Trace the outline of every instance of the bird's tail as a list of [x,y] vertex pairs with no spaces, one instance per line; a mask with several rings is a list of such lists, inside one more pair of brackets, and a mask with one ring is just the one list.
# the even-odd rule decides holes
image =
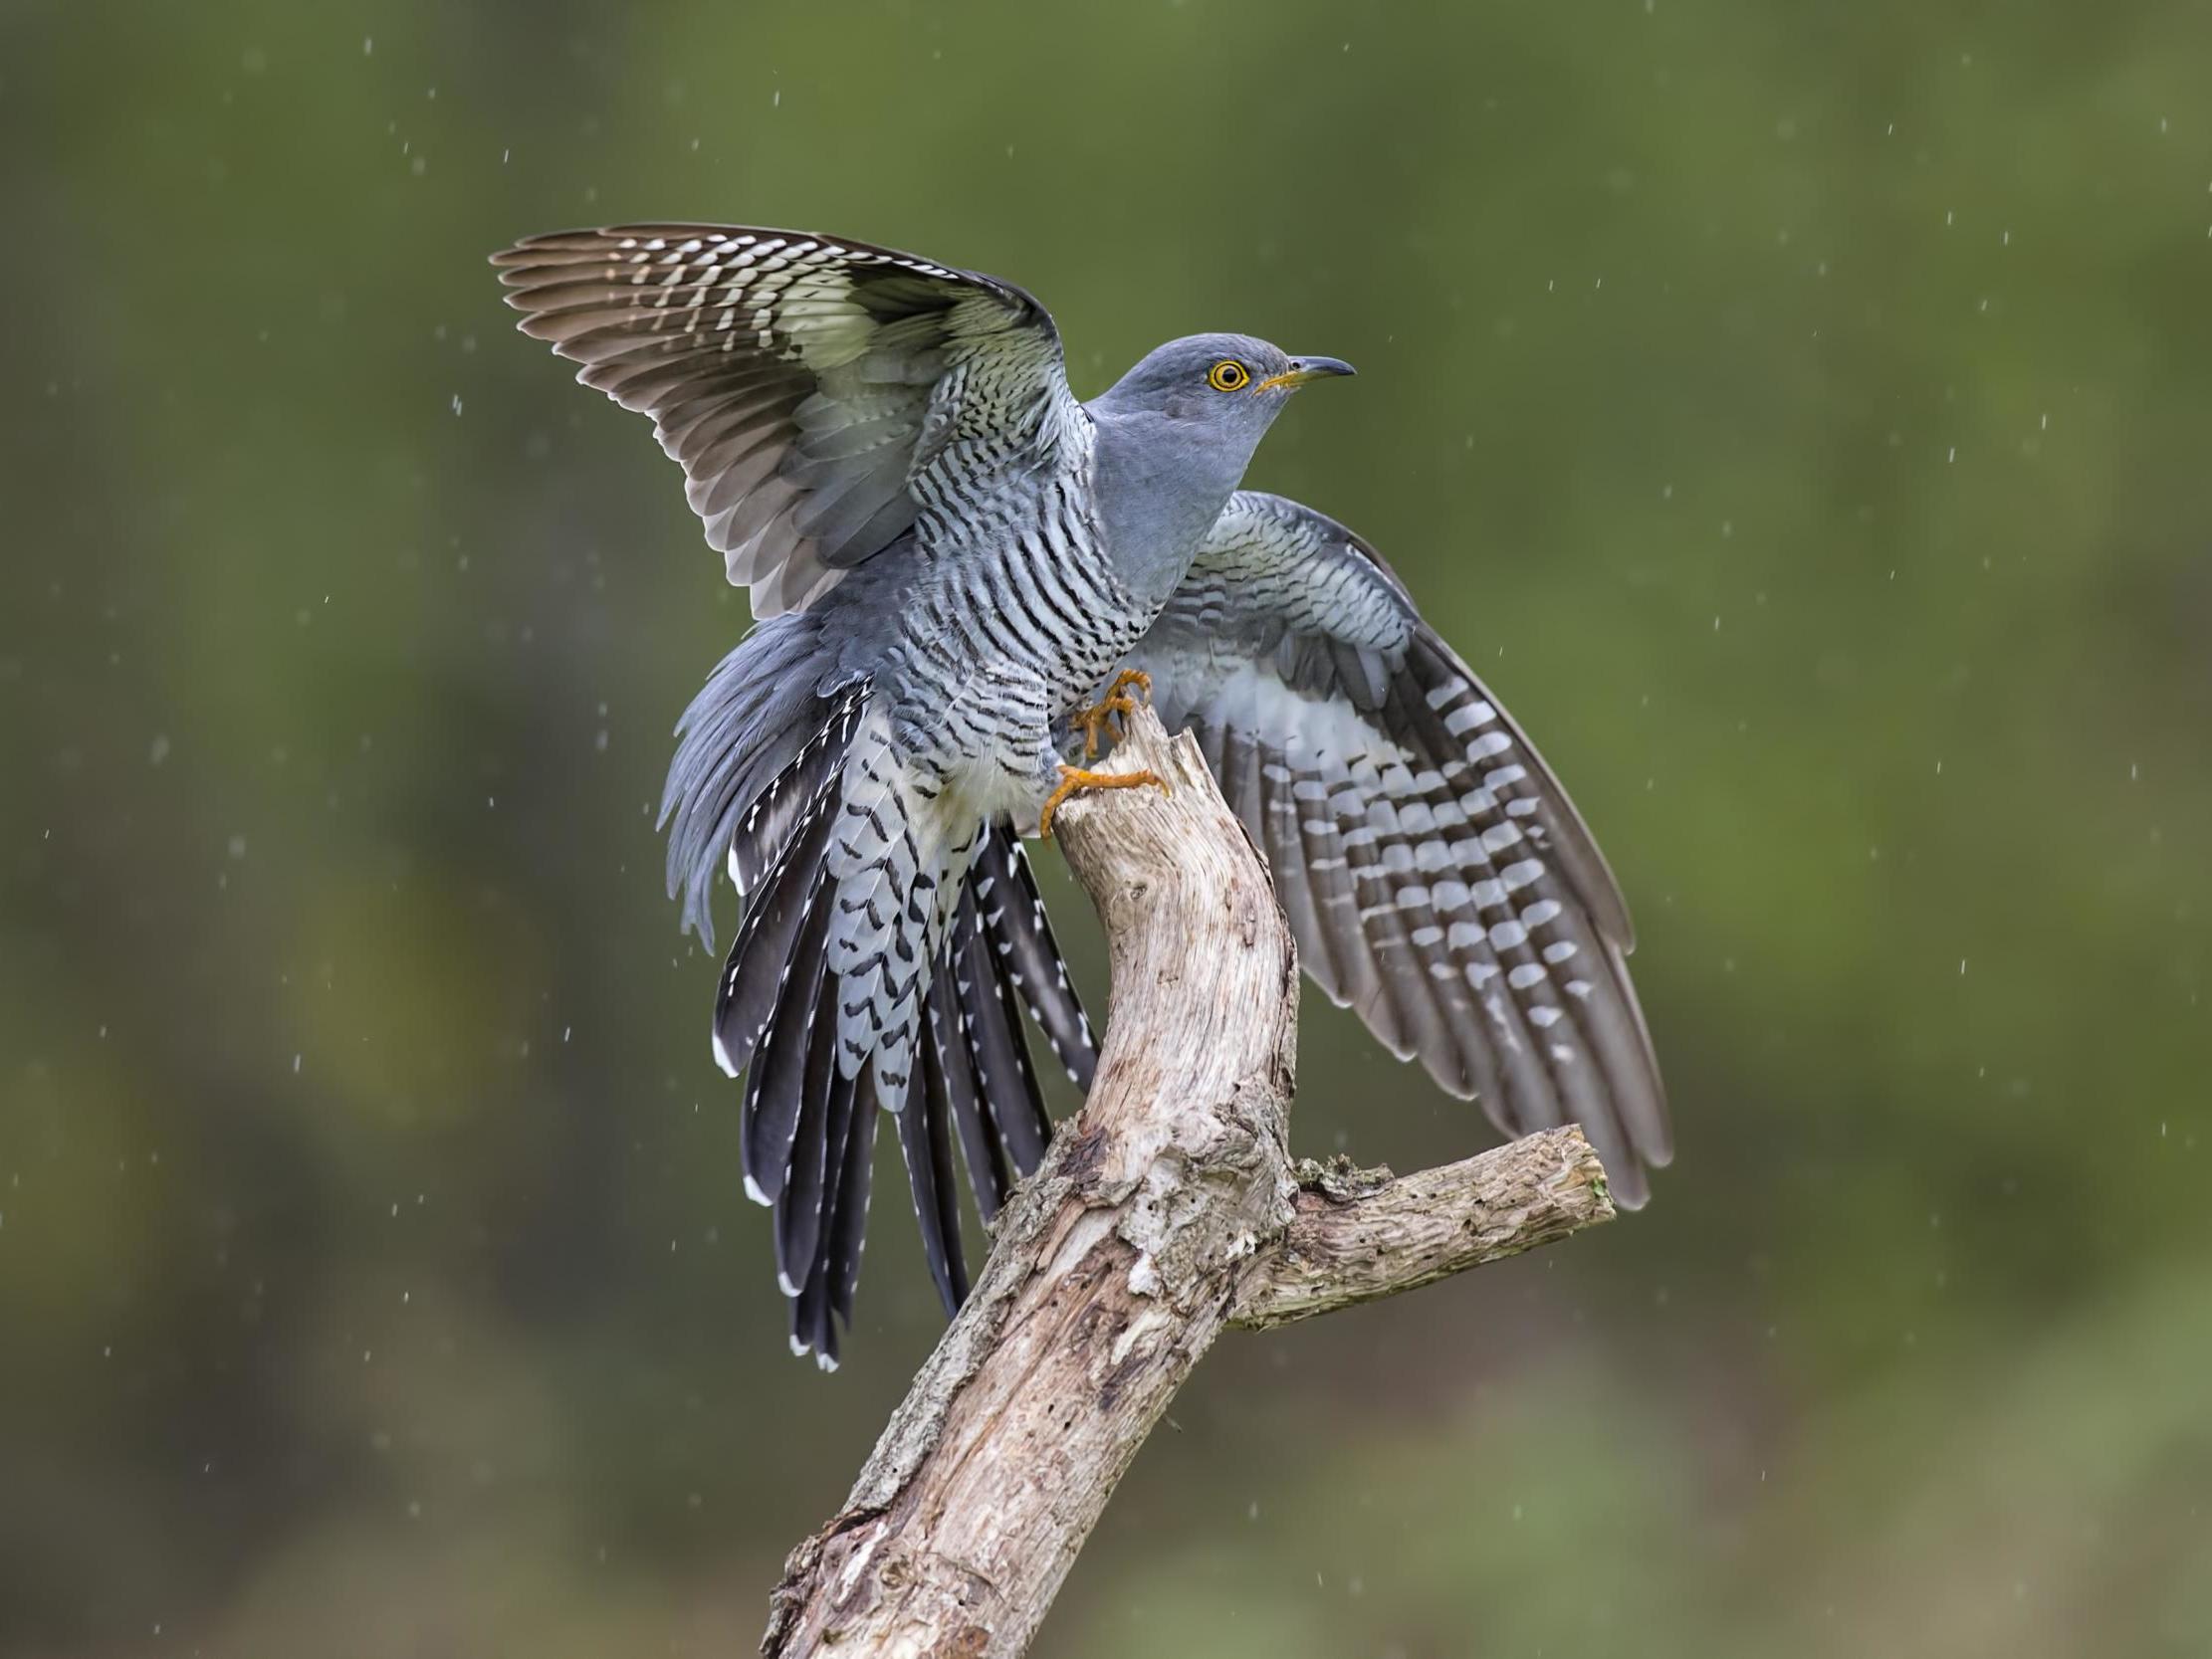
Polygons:
[[969,1290],[950,1149],[956,1140],[981,1218],[993,1222],[1010,1190],[1009,1174],[1026,1177],[1041,1160],[1051,1130],[1015,1003],[1025,1007],[1076,1090],[1087,1095],[1096,1068],[1097,1044],[1059,953],[1019,840],[1009,825],[987,829],[940,945],[924,1002],[921,1049],[923,1090],[899,1115],[900,1138],[929,1266],[948,1315],[957,1310]]
[[713,865],[724,862],[746,906],[720,981],[714,1023],[714,1057],[732,1077],[743,1075],[742,1137],[748,1193],[773,1207],[779,1282],[791,1301],[792,1348],[834,1366],[839,1321],[849,1327],[863,1244],[878,1106],[893,1113],[932,1275],[949,1313],[968,1291],[951,1146],[959,1142],[982,1215],[995,1216],[1012,1173],[1027,1174],[1041,1157],[1050,1129],[1014,1004],[1025,1003],[1078,1087],[1087,1087],[1096,1051],[1011,829],[978,822],[945,834],[943,812],[912,783],[880,700],[865,677],[828,681],[813,671],[815,630],[803,614],[765,625],[723,663],[686,716],[662,815],[671,826],[670,884],[684,894],[687,920],[710,941]]

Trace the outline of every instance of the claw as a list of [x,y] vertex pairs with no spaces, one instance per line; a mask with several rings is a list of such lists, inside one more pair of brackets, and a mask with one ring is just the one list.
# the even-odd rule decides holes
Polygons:
[[1148,672],[1136,669],[1125,669],[1119,673],[1107,690],[1108,699],[1120,697],[1131,687],[1136,687],[1145,703],[1149,704],[1152,693],[1152,680]]
[[1069,718],[1071,726],[1082,730],[1085,736],[1084,759],[1096,759],[1100,750],[1102,732],[1117,738],[1120,734],[1111,724],[1116,716],[1127,716],[1136,706],[1126,697],[1108,697],[1099,704],[1074,711]]
[[1099,772],[1062,764],[1060,768],[1060,780],[1042,808],[1039,824],[1040,838],[1051,838],[1053,817],[1060,806],[1071,794],[1088,789],[1115,789],[1146,785],[1158,786],[1165,794],[1173,795],[1168,781],[1152,770],[1118,773]]
[[[1069,716],[1071,726],[1085,733],[1085,760],[1097,758],[1103,733],[1117,740],[1126,730],[1126,717],[1134,712],[1139,703],[1127,695],[1129,688],[1135,687],[1146,704],[1150,702],[1152,683],[1149,674],[1141,670],[1130,669],[1119,672],[1098,704],[1078,709]],[[1124,724],[1117,727],[1113,724],[1116,717],[1122,717]]]

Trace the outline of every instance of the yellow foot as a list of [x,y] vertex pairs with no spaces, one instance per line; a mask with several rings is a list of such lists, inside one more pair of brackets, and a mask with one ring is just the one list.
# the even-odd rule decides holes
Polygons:
[[1060,768],[1060,781],[1045,803],[1040,815],[1040,837],[1050,838],[1054,814],[1069,796],[1081,790],[1125,788],[1151,784],[1172,795],[1172,789],[1166,780],[1152,770],[1118,773],[1099,772],[1062,764]]
[[1122,671],[1107,689],[1106,694],[1097,705],[1079,709],[1070,716],[1070,724],[1085,733],[1085,759],[1095,758],[1099,754],[1102,733],[1117,739],[1126,728],[1112,726],[1115,717],[1125,717],[1136,710],[1137,702],[1126,694],[1133,686],[1149,703],[1152,683],[1148,673],[1133,669]]
[[1108,700],[1123,696],[1133,686],[1145,702],[1149,703],[1152,691],[1152,679],[1146,671],[1135,669],[1125,669],[1119,673],[1107,690]]
[[1109,696],[1096,705],[1076,710],[1069,717],[1071,726],[1082,730],[1085,738],[1084,755],[1086,760],[1097,758],[1100,751],[1102,735],[1118,739],[1120,732],[1112,724],[1116,716],[1125,716],[1135,710],[1136,704],[1127,697]]

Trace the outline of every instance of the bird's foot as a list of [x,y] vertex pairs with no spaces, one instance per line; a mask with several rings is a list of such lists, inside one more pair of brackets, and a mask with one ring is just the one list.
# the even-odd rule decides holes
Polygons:
[[1126,669],[1120,672],[1108,688],[1107,695],[1109,699],[1125,696],[1133,687],[1145,703],[1149,704],[1152,693],[1152,679],[1148,672],[1138,669]]
[[1117,716],[1126,716],[1137,706],[1127,697],[1109,696],[1097,704],[1076,710],[1069,717],[1070,725],[1084,733],[1084,759],[1097,759],[1103,741],[1118,740],[1121,731],[1112,724]]
[[1152,770],[1128,772],[1101,772],[1062,764],[1059,782],[1046,801],[1040,814],[1039,833],[1044,839],[1051,836],[1053,819],[1058,809],[1071,794],[1087,789],[1116,789],[1147,785],[1158,786],[1164,793],[1172,795],[1172,789],[1167,780]]
[[1118,716],[1124,719],[1138,707],[1138,701],[1127,694],[1134,687],[1144,702],[1150,703],[1151,677],[1145,671],[1130,669],[1119,673],[1098,704],[1078,709],[1069,717],[1071,726],[1085,732],[1085,759],[1096,758],[1100,751],[1102,735],[1117,741],[1127,727],[1113,725]]

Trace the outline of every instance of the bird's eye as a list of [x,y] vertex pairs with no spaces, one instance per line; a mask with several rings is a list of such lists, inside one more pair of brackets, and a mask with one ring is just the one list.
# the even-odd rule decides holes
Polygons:
[[1250,374],[1243,364],[1233,359],[1225,359],[1216,363],[1209,372],[1208,382],[1214,389],[1223,392],[1233,392],[1241,389],[1249,383]]

